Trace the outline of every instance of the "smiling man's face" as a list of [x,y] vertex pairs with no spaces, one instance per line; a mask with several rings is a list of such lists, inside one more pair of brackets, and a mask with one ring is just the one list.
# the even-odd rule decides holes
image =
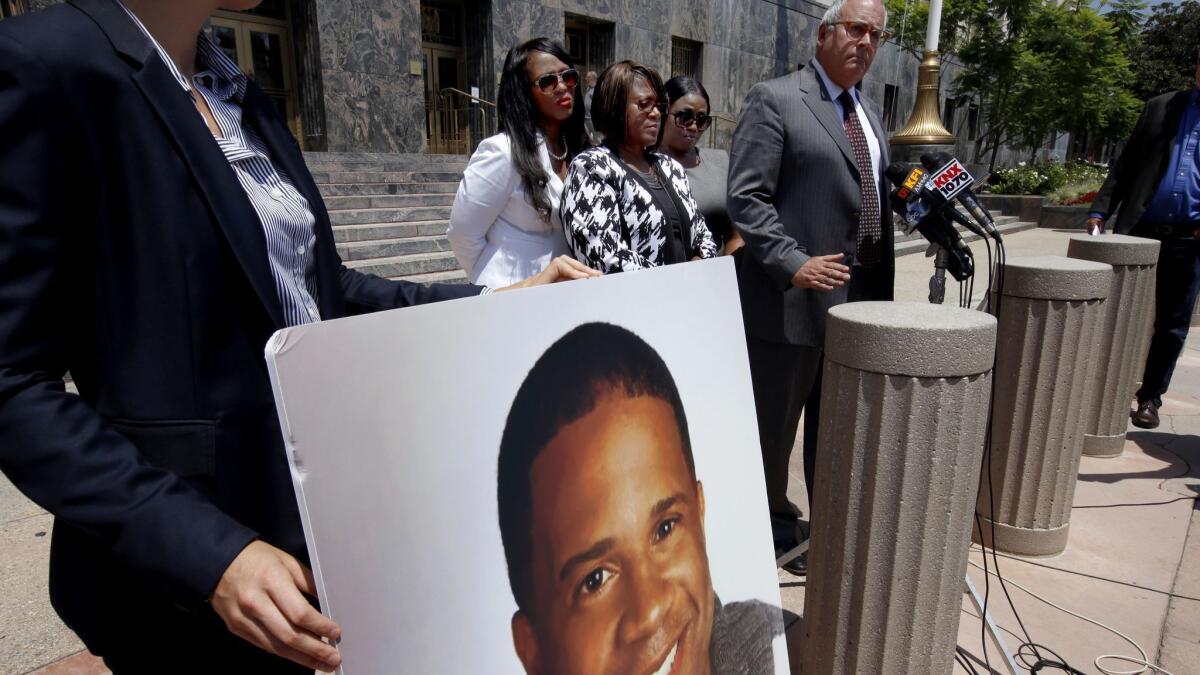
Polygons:
[[688,469],[673,408],[667,401],[648,396],[629,397],[618,391],[601,395],[591,412],[562,428],[531,465],[532,544],[531,557],[533,588],[531,616],[519,611],[513,618],[514,644],[528,673],[573,675],[594,673],[708,675],[714,599],[703,530],[703,489]]

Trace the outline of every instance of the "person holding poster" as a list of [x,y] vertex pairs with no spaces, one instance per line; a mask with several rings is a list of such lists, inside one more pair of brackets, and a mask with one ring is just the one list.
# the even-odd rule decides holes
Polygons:
[[675,381],[662,358],[649,344],[627,329],[605,323],[587,323],[574,328],[545,351],[523,380],[510,409],[501,440],[498,467],[498,514],[510,585],[518,608],[510,621],[515,651],[528,674],[673,673],[728,675],[766,675],[774,672],[772,640],[783,631],[781,609],[758,600],[722,604],[714,591],[706,546],[704,488],[696,473],[686,416]]
[[[250,10],[258,0],[75,0],[0,23],[0,232],[0,469],[25,494],[55,516],[50,567],[50,598],[61,619],[116,673],[298,673],[337,668],[339,627],[314,608],[303,533],[263,352],[277,329],[362,313],[478,295],[486,288],[392,282],[348,270],[338,258],[327,212],[298,147],[275,105],[200,29],[217,8]],[[528,284],[594,275],[571,259],[559,258]],[[67,393],[62,379],[69,370],[80,393]]]
[[482,141],[469,161],[455,196],[447,235],[453,251],[472,283],[497,286],[513,284],[545,269],[555,257],[568,252],[559,217],[559,204],[569,163],[588,144],[583,125],[583,107],[578,101],[579,74],[562,46],[545,38],[535,38],[513,48],[507,55],[501,77],[497,110],[503,132]]
[[694,199],[683,166],[663,153],[654,152],[669,101],[661,77],[652,68],[627,60],[613,64],[600,75],[592,107],[593,121],[597,131],[604,135],[605,144],[582,152],[571,164],[561,206],[562,223],[573,255],[580,261],[605,273],[637,270],[717,256],[717,246]]

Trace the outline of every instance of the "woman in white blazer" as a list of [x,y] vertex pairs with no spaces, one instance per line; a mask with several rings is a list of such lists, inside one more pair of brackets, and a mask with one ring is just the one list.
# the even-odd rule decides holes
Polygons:
[[545,38],[535,38],[513,48],[507,55],[501,77],[497,109],[502,132],[483,141],[471,157],[452,206],[448,236],[453,251],[471,283],[494,287],[506,286],[544,270],[554,258],[569,252],[558,214],[564,179],[572,159],[585,147],[584,111],[578,86],[580,78],[563,46]]

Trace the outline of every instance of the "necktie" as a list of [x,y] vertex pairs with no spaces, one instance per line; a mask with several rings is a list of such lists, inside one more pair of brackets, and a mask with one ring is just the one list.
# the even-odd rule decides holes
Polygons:
[[860,264],[868,266],[878,263],[881,257],[881,224],[880,203],[868,143],[857,114],[854,101],[849,91],[843,91],[838,100],[843,110],[843,121],[846,134],[852,148],[860,179],[860,206],[857,236],[857,259]]

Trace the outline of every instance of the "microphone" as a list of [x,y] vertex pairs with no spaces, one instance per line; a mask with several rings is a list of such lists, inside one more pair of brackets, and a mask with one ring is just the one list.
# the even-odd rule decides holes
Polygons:
[[884,172],[886,177],[896,188],[892,194],[892,207],[907,224],[910,232],[915,229],[929,241],[939,246],[949,254],[946,268],[956,280],[962,281],[972,276],[974,272],[972,253],[957,230],[947,219],[947,214],[952,213],[962,218],[950,203],[930,204],[936,197],[927,189],[928,173],[919,167],[909,170],[903,163],[893,163]]
[[[912,208],[913,204],[924,203],[924,207],[915,214],[918,219],[926,212],[932,210],[940,211],[941,215],[963,226],[981,237],[988,236],[980,227],[965,217],[936,190],[929,187],[935,175],[915,167],[905,175],[905,164],[895,163],[887,169],[891,172],[888,179],[899,186],[893,194],[893,199],[901,199]],[[902,212],[893,207],[906,220],[911,220],[914,214]],[[903,175],[903,179],[898,178]]]
[[[947,199],[956,198],[990,237],[999,241],[1000,235],[988,210],[982,206],[970,187],[975,181],[964,165],[946,152],[939,152],[932,155],[926,153],[920,157],[923,167],[933,175],[935,185],[940,182],[946,189],[942,194]],[[976,232],[983,237],[984,233]]]
[[[954,206],[953,202],[947,199],[936,187],[936,182],[941,181],[943,185],[948,180],[945,173],[940,172],[922,171],[923,177],[914,178],[914,174],[910,172],[904,181],[905,191],[911,191],[928,204],[929,208],[940,211],[943,216],[964,227],[981,237],[989,236],[982,225],[978,225],[961,214]],[[896,163],[903,170],[904,164]],[[971,175],[967,174],[968,181]],[[919,170],[914,167],[913,171]]]

